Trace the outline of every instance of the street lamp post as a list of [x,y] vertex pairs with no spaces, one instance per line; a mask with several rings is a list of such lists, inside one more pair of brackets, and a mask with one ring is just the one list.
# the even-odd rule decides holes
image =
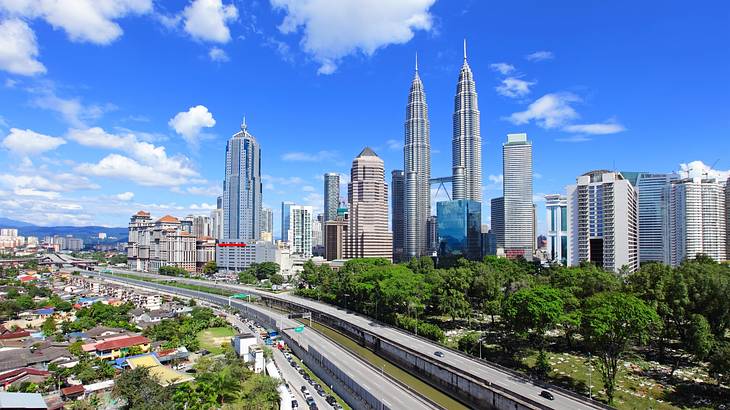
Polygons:
[[589,399],[593,400],[592,399],[592,356],[590,352],[589,353]]

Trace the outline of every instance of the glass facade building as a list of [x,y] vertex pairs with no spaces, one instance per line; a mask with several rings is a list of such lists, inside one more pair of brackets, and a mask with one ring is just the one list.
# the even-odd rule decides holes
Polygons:
[[481,203],[473,200],[451,200],[437,203],[437,228],[439,244],[438,256],[463,256],[469,259],[479,259],[481,255]]
[[550,194],[545,196],[545,203],[547,215],[547,237],[549,254],[552,262],[559,263],[563,265],[567,265],[568,251],[568,230],[567,199],[565,196],[558,194]]

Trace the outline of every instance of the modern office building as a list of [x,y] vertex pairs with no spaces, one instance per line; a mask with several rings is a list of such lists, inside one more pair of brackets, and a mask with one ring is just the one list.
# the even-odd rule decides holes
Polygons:
[[244,242],[236,240],[229,240],[225,239],[218,244],[216,251],[216,261],[219,271],[228,272],[241,272],[250,266],[255,263],[259,264],[265,262],[275,262],[277,259],[277,247],[273,242],[261,241],[252,241]]
[[567,197],[559,194],[547,194],[545,198],[547,233],[547,247],[549,254],[550,261],[567,267],[568,261],[568,237],[569,239],[568,226]]
[[671,265],[677,266],[687,259],[693,259],[699,254],[703,254],[719,262],[727,260],[727,226],[725,185],[712,178],[701,179],[697,178],[687,178],[679,180],[672,181],[669,190],[669,222],[670,234],[669,241],[671,253]]
[[456,200],[437,202],[437,219],[439,244],[438,257],[460,256],[475,260],[481,258],[481,203],[477,201],[465,200]]
[[495,254],[504,254],[505,229],[504,197],[492,198],[490,202],[491,206],[491,231],[494,236],[494,242]]
[[432,256],[437,253],[438,249],[438,234],[437,217],[433,215],[428,218],[427,223],[427,235],[428,251],[428,255]]
[[527,139],[527,133],[508,134],[507,142],[503,144],[503,189],[504,223],[504,248],[506,256],[510,258],[523,257],[530,260],[534,253],[536,240],[536,234],[534,226],[533,181],[532,158],[532,144]]
[[669,220],[669,189],[671,182],[679,179],[678,174],[635,172],[622,172],[623,176],[628,180],[633,183],[638,192],[639,255],[640,263],[656,261],[666,264],[671,264],[671,253],[668,239],[670,235]]
[[348,222],[346,217],[336,217],[336,220],[330,220],[325,222],[325,259],[329,261],[334,260],[343,259],[345,255],[344,248],[345,238],[348,226]]
[[194,237],[210,237],[212,233],[211,224],[211,220],[209,216],[201,215],[197,215],[193,217],[192,233]]
[[260,239],[260,220],[262,204],[261,161],[261,155],[260,146],[254,137],[249,132],[244,118],[240,132],[234,134],[227,144],[226,151],[226,158],[225,177],[223,191],[223,238],[228,239],[251,241]]
[[211,225],[211,236],[217,240],[223,239],[223,208],[218,208],[220,209],[215,209],[211,211],[210,215]]
[[290,242],[290,238],[288,237],[289,233],[290,225],[290,207],[296,204],[292,203],[294,202],[283,201],[281,207],[281,240],[285,242]]
[[404,206],[405,188],[404,170],[393,170],[391,174],[391,226],[393,238],[393,259],[397,262],[403,261],[405,258],[404,250],[405,246],[405,210]]
[[274,227],[273,220],[273,210],[270,208],[262,208],[261,219],[261,232],[267,232],[273,234]]
[[568,208],[568,224],[569,238],[568,259],[570,267],[585,262],[592,263],[608,271],[619,272],[625,267],[632,273],[638,268],[639,262],[638,235],[638,196],[632,184],[619,173],[605,170],[595,170],[579,176],[575,185],[567,186]]
[[407,259],[428,254],[427,233],[427,220],[431,216],[430,201],[430,171],[431,167],[430,150],[430,127],[428,117],[428,111],[423,84],[418,73],[417,57],[414,76],[411,84],[406,111],[406,117],[404,127],[404,171],[404,202],[405,222],[404,255]]
[[726,257],[730,258],[730,178],[726,181],[725,190],[725,203],[726,225]]
[[350,182],[348,185],[349,221],[345,247],[346,258],[382,257],[392,260],[392,235],[388,228],[388,188],[385,179],[383,160],[379,158],[371,148],[367,147],[352,161]]
[[337,173],[324,173],[324,208],[325,221],[331,220],[335,220],[340,201],[340,175]]
[[312,220],[312,254],[315,256],[324,256],[324,214],[318,214],[316,218]]
[[289,218],[289,228],[288,233],[289,243],[292,255],[298,255],[306,258],[312,256],[313,240],[312,242],[313,207],[300,205],[290,205],[289,208],[290,213]]
[[464,39],[464,59],[460,72],[457,87],[453,117],[452,164],[452,200],[466,199],[481,202],[482,198],[481,153],[480,120],[480,113],[478,107],[477,94],[472,72],[467,62],[466,41]]

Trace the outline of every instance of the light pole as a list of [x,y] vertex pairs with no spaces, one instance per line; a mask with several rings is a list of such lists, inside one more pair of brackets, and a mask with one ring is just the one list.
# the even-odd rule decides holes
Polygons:
[[589,353],[589,399],[593,400],[592,399],[592,356],[590,352]]

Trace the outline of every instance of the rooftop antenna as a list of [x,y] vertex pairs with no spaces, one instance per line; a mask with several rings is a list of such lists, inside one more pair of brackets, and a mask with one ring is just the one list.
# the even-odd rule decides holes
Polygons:
[[463,53],[464,61],[468,60],[467,59],[467,47],[466,38],[464,38],[463,43]]
[[418,55],[416,51],[415,60],[415,71],[418,72]]
[[246,118],[244,114],[241,125],[241,130],[243,131],[247,131],[247,127]]

